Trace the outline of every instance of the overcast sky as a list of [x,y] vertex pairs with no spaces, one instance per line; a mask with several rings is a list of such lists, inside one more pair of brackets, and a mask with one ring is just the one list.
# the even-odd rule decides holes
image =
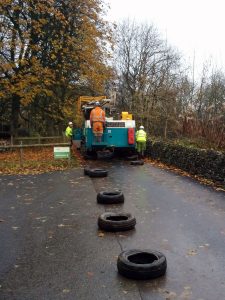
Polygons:
[[118,21],[125,18],[129,18],[154,24],[161,34],[162,38],[167,38],[168,43],[182,52],[188,63],[192,64],[195,55],[195,61],[196,69],[200,70],[204,61],[211,59],[216,67],[225,69],[225,0],[135,0],[107,0],[111,7],[109,14],[110,21]]

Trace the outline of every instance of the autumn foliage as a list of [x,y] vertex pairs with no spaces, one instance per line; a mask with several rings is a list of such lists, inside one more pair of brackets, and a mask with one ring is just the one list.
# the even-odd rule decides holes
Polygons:
[[20,121],[25,122],[35,130],[40,132],[41,127],[46,127],[50,124],[58,124],[67,117],[71,115],[71,111],[80,89],[84,89],[94,93],[102,92],[106,79],[111,76],[111,71],[107,64],[111,40],[111,31],[108,23],[103,19],[104,7],[102,0],[2,0],[0,5],[0,110],[3,122],[11,123],[11,132],[16,134]]
[[0,152],[0,174],[38,174],[46,172],[63,170],[80,165],[80,159],[78,156],[77,158],[72,154],[71,160],[65,159],[54,159],[53,147],[41,147],[39,148],[27,148],[23,149],[22,154],[20,149],[13,150],[9,150],[4,152]]

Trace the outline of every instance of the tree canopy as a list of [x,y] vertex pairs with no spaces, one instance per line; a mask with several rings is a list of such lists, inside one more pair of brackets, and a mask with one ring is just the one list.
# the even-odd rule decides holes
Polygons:
[[[2,0],[0,5],[0,107],[2,114],[10,121],[12,134],[17,132],[20,117],[28,122],[30,120],[38,126],[40,117],[47,121],[51,120],[56,124],[66,117],[71,116],[75,98],[79,93],[79,87],[84,88],[92,93],[101,93],[104,87],[105,82],[112,74],[107,62],[109,57],[109,46],[111,42],[111,30],[109,24],[103,19],[104,7],[104,2],[99,0]],[[41,117],[39,111],[43,112]]]

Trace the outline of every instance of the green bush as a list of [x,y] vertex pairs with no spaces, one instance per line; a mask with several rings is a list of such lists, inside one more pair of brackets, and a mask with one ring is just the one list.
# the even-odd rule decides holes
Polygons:
[[147,141],[147,148],[146,152],[147,156],[152,158],[157,159],[167,164],[175,166],[194,175],[199,175],[211,180],[220,182],[221,184],[225,185],[225,153],[212,150],[207,150],[195,148],[167,142],[159,141]]

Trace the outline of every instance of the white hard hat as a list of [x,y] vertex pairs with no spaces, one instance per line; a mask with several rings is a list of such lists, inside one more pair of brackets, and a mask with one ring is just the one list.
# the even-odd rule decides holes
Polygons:
[[69,122],[68,125],[73,125],[73,123],[71,122]]
[[97,106],[101,105],[100,104],[99,101],[96,101],[95,104]]
[[138,128],[143,129],[144,129],[144,125],[143,127],[142,125]]

